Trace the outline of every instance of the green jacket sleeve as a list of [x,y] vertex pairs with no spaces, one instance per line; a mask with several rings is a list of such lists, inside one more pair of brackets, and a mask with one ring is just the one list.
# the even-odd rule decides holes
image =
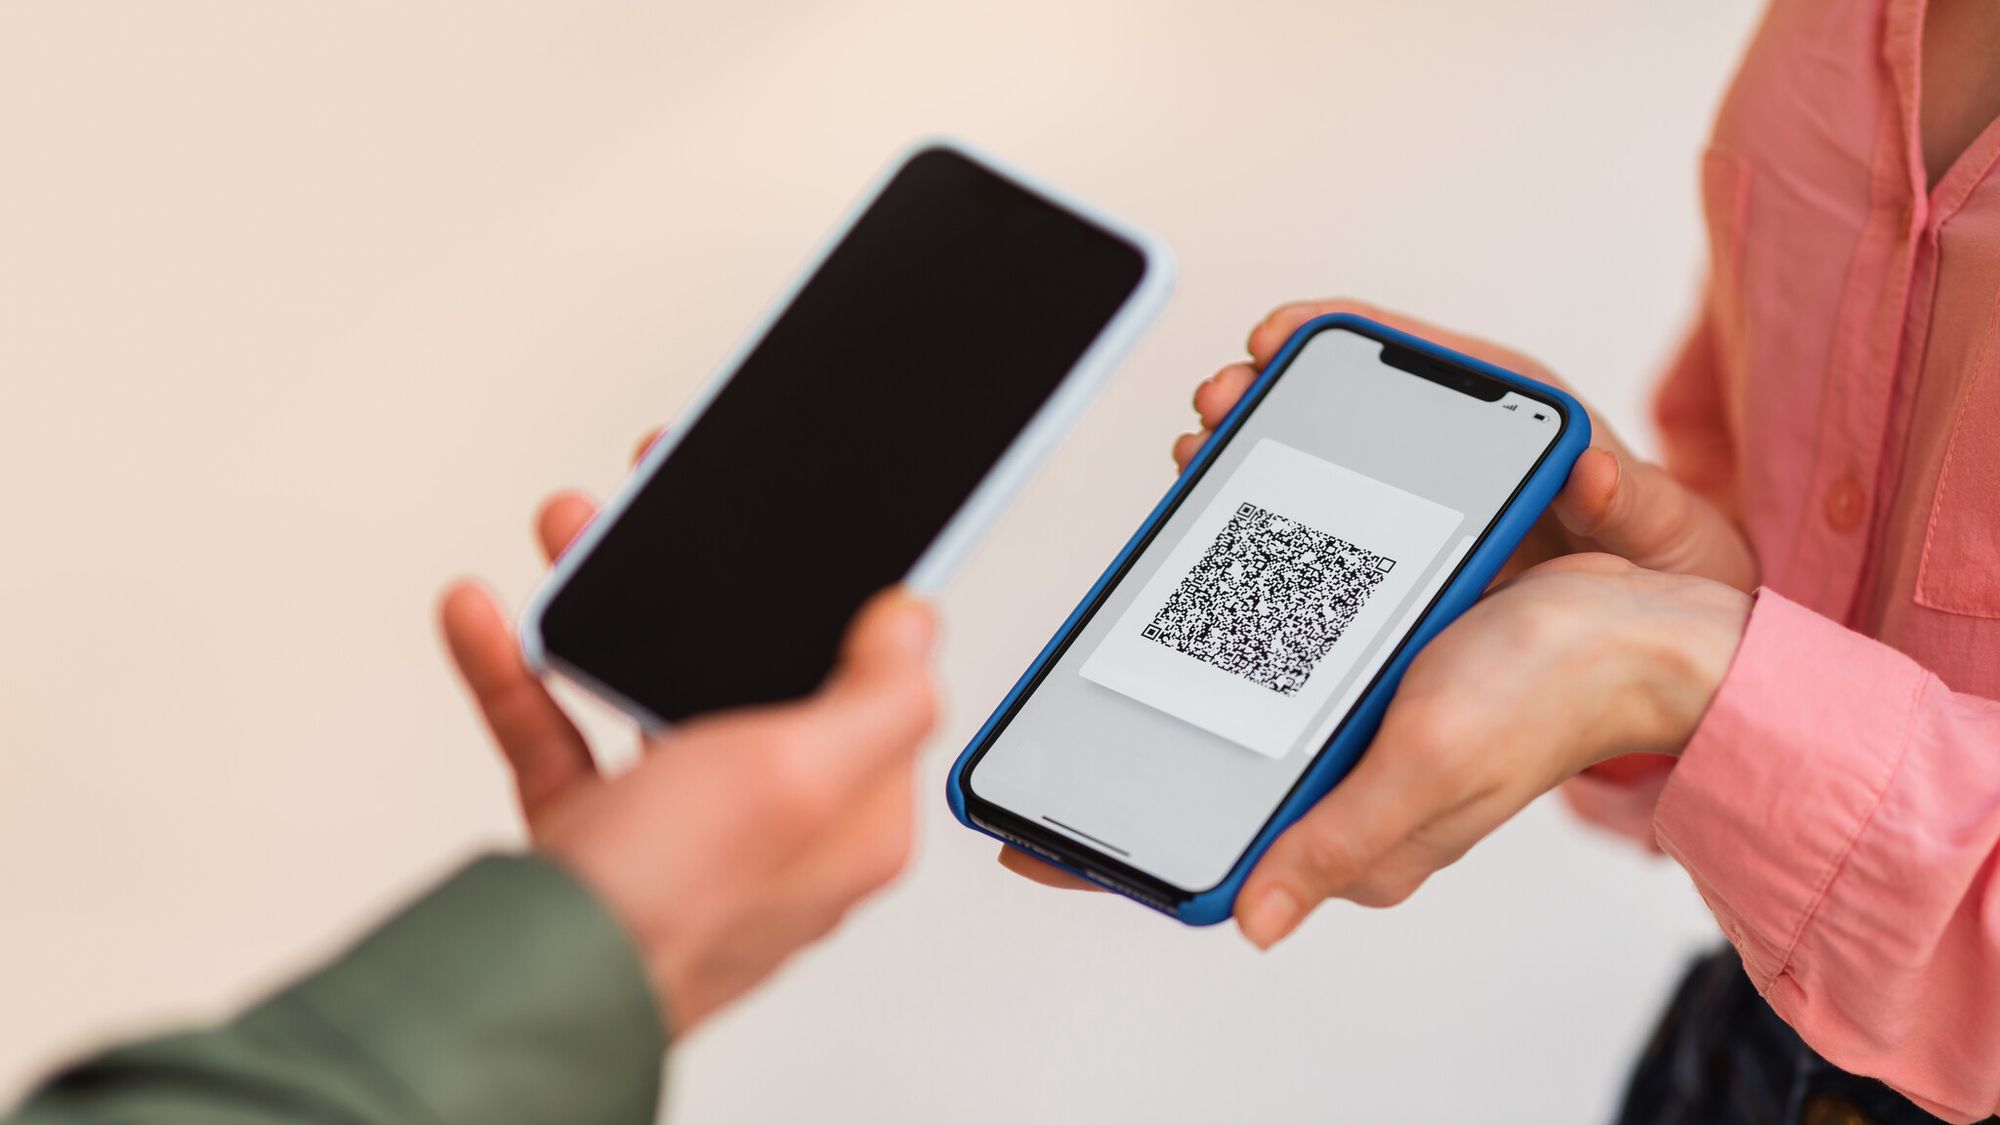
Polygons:
[[665,1049],[664,1025],[635,950],[617,922],[593,896],[553,863],[534,857],[494,857],[478,860],[377,930],[331,964],[223,1025],[120,1047],[67,1068],[29,1098],[4,1125],[256,1125],[338,1123],[342,1125],[642,1125],[656,1118]]

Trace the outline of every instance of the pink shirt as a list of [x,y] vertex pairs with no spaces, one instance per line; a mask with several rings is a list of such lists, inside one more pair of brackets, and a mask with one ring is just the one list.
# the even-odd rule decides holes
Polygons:
[[1684,755],[1670,771],[1572,781],[1570,798],[1590,818],[1645,835],[1686,867],[1763,994],[1806,1041],[1839,1067],[1880,1078],[1942,1117],[1964,1122],[2000,1111],[2000,666],[2000,122],[1988,127],[1934,186],[1927,185],[1918,130],[1921,0],[1775,0],[1724,104],[1701,172],[1713,265],[1703,314],[1657,398],[1670,469],[1737,511],[1756,550],[1764,582],[1732,669]]

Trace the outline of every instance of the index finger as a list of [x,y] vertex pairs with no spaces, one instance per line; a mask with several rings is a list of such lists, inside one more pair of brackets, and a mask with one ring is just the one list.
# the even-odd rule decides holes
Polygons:
[[476,583],[460,581],[449,588],[440,600],[438,612],[441,628],[454,664],[495,740],[512,768],[523,810],[532,818],[551,799],[579,779],[595,773],[595,765],[583,736],[523,660],[518,644],[492,596]]

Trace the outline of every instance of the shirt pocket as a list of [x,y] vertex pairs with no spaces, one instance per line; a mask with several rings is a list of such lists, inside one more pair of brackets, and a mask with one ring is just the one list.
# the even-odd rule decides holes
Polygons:
[[1996,301],[1987,321],[1972,373],[1958,400],[1928,520],[1916,583],[1915,602],[1931,609],[1984,618],[2000,618],[2000,301]]

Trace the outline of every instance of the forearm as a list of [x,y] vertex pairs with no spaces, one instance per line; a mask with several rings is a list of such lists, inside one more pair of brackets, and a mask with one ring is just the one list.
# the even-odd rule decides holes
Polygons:
[[330,965],[221,1026],[120,1047],[65,1069],[18,1110],[13,1125],[56,1125],[74,1122],[142,1122],[146,1125],[252,1125],[311,1122],[511,1125],[555,1121],[600,1125],[650,1122],[656,1114],[664,1049],[663,1024],[634,951],[609,914],[567,874],[541,858],[515,857],[480,860],[390,921]]
[[1661,845],[1686,867],[1740,953],[1756,985],[1808,1043],[1840,1067],[1880,1078],[1945,1117],[1969,1121],[2000,1110],[2000,1011],[1989,986],[2000,970],[2000,875],[2000,703],[1953,693],[1905,656],[1765,592],[1732,669],[1663,792],[1656,821]]

